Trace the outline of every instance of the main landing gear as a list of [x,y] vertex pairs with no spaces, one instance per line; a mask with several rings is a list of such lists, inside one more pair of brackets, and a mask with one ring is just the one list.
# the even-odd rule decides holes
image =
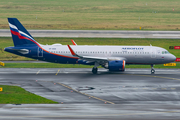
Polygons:
[[97,74],[98,68],[97,68],[99,65],[99,63],[95,62],[95,66],[92,68],[92,72],[93,74]]
[[98,68],[93,67],[92,69],[92,73],[95,74],[97,74]]
[[153,67],[153,63],[151,66],[151,74],[154,74],[155,72],[154,68]]

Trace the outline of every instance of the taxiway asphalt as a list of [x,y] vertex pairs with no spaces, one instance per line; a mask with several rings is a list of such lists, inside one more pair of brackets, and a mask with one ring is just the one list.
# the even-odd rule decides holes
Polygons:
[[97,75],[91,74],[91,69],[87,68],[39,68],[0,68],[0,85],[17,85],[33,93],[52,100],[59,102],[59,104],[31,104],[13,105],[9,104],[5,105],[0,105],[0,119],[44,119],[108,119],[139,120],[164,119],[168,120],[180,118],[180,69],[156,69],[156,74],[150,74],[150,69],[128,69],[124,72],[116,73],[112,73],[100,68]]
[[[180,31],[152,31],[132,30],[28,30],[33,37],[60,37],[77,38],[158,38],[175,39],[180,39]],[[11,37],[11,34],[9,29],[0,29],[0,37]]]

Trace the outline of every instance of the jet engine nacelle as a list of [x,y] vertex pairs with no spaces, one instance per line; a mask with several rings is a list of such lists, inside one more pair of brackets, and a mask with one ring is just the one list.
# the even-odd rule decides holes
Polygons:
[[125,60],[116,60],[112,61],[109,61],[108,64],[107,64],[104,66],[110,70],[108,71],[124,71],[125,69]]

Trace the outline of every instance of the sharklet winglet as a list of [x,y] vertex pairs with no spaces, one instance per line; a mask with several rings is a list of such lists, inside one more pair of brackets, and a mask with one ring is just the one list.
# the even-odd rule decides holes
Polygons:
[[71,39],[71,40],[73,44],[73,45],[77,45],[73,39]]

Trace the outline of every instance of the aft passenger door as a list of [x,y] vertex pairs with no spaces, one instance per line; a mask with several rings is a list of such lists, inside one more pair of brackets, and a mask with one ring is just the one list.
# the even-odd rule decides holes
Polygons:
[[38,57],[43,57],[43,50],[42,49],[38,47],[37,54],[38,52]]

